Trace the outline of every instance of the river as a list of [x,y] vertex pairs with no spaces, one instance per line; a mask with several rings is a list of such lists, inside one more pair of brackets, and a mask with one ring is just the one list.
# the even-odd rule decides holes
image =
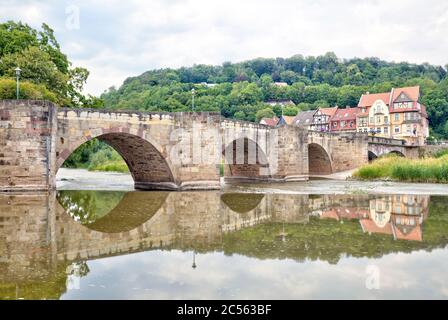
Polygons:
[[448,295],[448,276],[445,271],[448,266],[448,190],[446,185],[316,180],[301,183],[224,185],[221,191],[163,192],[134,192],[132,178],[127,174],[101,173],[62,169],[57,178],[58,191],[49,193],[0,194],[0,299],[391,299],[395,298],[446,299]]

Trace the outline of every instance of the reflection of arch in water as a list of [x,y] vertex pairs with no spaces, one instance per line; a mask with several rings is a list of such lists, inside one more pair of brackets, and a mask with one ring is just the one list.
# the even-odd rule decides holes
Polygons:
[[260,194],[238,193],[226,193],[221,196],[221,201],[228,207],[233,211],[242,214],[247,213],[257,208],[263,199],[265,194]]
[[[92,219],[84,221],[83,225],[92,230],[104,233],[118,233],[130,231],[140,226],[153,217],[164,204],[169,193],[167,192],[153,192],[149,193],[143,192],[126,192],[116,206],[111,206],[111,210],[106,213],[101,211],[98,215],[94,210],[98,210],[98,208],[86,208],[92,212],[87,212],[89,217],[99,217],[96,219]],[[60,191],[58,194],[58,201],[68,213],[78,206],[75,196],[77,191]],[[103,195],[112,192],[106,191],[102,191]],[[96,191],[91,191],[92,197]],[[69,200],[72,195],[72,201]]]

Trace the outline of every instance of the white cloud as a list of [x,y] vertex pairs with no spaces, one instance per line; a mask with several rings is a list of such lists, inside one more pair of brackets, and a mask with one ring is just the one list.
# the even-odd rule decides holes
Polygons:
[[[443,65],[447,63],[448,43],[445,39],[448,28],[448,5],[446,1],[429,0],[424,2],[415,0],[377,0],[363,1],[347,0],[337,1],[285,0],[281,1],[237,0],[139,1],[46,1],[9,1],[1,3],[1,20],[20,19],[36,27],[42,22],[47,22],[54,28],[64,50],[75,64],[85,66],[92,72],[86,90],[97,95],[112,85],[118,86],[126,77],[136,75],[153,68],[176,67],[198,63],[219,64],[225,61],[238,61],[261,56],[270,57],[286,57],[298,53],[306,55],[316,55],[331,51],[344,58],[374,56],[389,60],[417,62],[427,62]],[[74,5],[80,8],[80,30],[67,30],[65,24],[66,17],[65,8]]]

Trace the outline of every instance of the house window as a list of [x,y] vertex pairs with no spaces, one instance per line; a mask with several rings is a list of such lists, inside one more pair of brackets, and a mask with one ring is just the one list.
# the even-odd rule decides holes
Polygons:
[[399,126],[395,126],[394,131],[396,133],[400,133],[400,127]]
[[373,124],[374,124],[374,117],[370,117],[370,123]]
[[400,119],[400,114],[399,113],[395,113],[394,118],[395,121],[399,121]]
[[350,128],[353,128],[354,124],[354,122],[352,121],[350,121]]
[[388,127],[384,127],[384,133],[387,134],[388,134]]
[[408,125],[406,127],[406,132],[409,134],[411,134],[411,127],[412,126]]
[[384,123],[388,123],[389,119],[388,116],[384,116]]
[[382,117],[378,116],[376,117],[376,121],[378,124],[381,123],[381,118]]
[[345,121],[341,121],[341,126],[342,128],[345,127]]

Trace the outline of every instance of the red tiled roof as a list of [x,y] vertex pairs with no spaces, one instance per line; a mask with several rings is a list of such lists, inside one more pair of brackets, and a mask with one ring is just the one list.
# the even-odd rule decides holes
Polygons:
[[355,120],[359,110],[358,108],[339,108],[335,113],[331,120]]
[[394,226],[394,230],[396,238],[396,239],[405,240],[418,241],[422,241],[422,233],[421,229],[419,225],[417,225],[408,233],[406,234],[401,231],[399,227]]
[[375,233],[379,233],[388,234],[392,235],[393,233],[391,225],[389,221],[383,228],[378,227],[374,221],[369,219],[362,219],[361,218],[360,223],[364,232]]
[[374,102],[378,100],[382,100],[386,105],[389,105],[390,95],[390,93],[378,93],[374,94],[364,94],[362,95],[358,104],[358,107],[368,107],[372,106]]
[[290,125],[292,125],[294,122],[295,116],[282,116],[287,124]]
[[332,219],[339,220],[339,217],[335,209],[330,209],[326,211],[323,211],[321,215],[321,219],[324,218],[328,218]]
[[339,107],[331,107],[329,108],[319,108],[319,110],[322,114],[327,115],[331,117],[335,114],[338,108]]
[[403,91],[412,101],[417,102],[419,99],[420,92],[420,88],[419,86],[415,86],[413,87],[409,87],[397,88],[393,89],[393,93],[392,102],[396,100],[400,95]]
[[269,126],[274,127],[277,125],[278,121],[278,119],[276,118],[262,118],[262,121],[261,119],[260,123],[264,122],[265,124]]
[[340,207],[336,209],[337,214],[340,218],[347,219],[361,219],[364,217],[365,213],[366,212],[362,210],[357,207]]

